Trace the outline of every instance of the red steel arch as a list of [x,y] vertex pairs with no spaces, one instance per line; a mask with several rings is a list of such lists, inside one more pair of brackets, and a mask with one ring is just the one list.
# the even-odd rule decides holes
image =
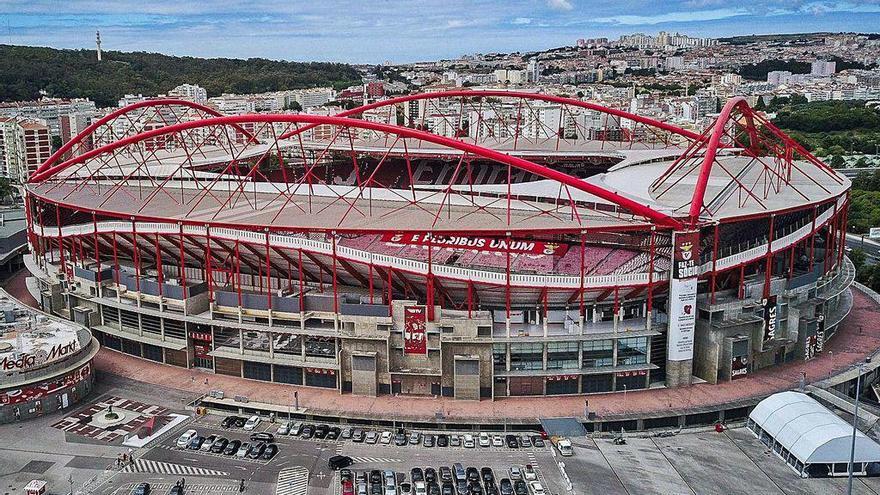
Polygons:
[[[120,108],[106,115],[93,123],[76,136],[66,143],[54,153],[42,164],[38,167],[35,173],[39,173],[51,167],[65,154],[100,127],[120,117],[138,109],[150,107],[175,106],[183,106],[198,110],[215,117],[223,117],[223,114],[214,109],[198,103],[182,99],[160,98],[141,101]],[[236,126],[249,140],[256,140],[252,133],[243,128]]]
[[[732,139],[734,147],[742,146],[745,154],[756,157],[768,136],[762,136],[758,128],[758,124],[769,132],[770,136],[780,140],[781,145],[770,145],[770,151],[789,164],[793,161],[793,156],[795,152],[839,184],[843,182],[830,167],[814,156],[800,144],[753,110],[744,97],[734,97],[727,101],[715,122],[711,127],[711,133],[705,143],[705,150],[694,189],[688,215],[691,226],[696,225],[703,210],[706,192],[711,173],[716,160],[718,149],[725,147],[720,140],[726,137]],[[728,132],[729,125],[734,123],[742,127],[749,139],[747,147]],[[737,122],[734,116],[735,112],[739,112],[742,122]]]
[[678,228],[683,224],[677,219],[617,193],[569,175],[515,156],[473,144],[423,131],[400,126],[341,117],[300,114],[249,114],[245,115],[218,117],[180,123],[139,133],[90,151],[53,166],[44,166],[30,178],[29,183],[34,184],[46,181],[67,168],[98,156],[141,141],[165,134],[177,133],[195,128],[211,126],[239,126],[246,123],[282,123],[303,124],[315,126],[324,124],[352,129],[361,129],[421,140],[454,149],[516,168],[582,191],[617,205],[636,215],[650,220],[660,226]]
[[[536,93],[498,90],[457,90],[414,94],[379,101],[352,109],[337,113],[336,117],[347,117],[360,114],[369,110],[419,100],[450,98],[498,97],[521,98],[527,100],[537,100],[569,105],[600,112],[634,121],[649,126],[680,135],[690,140],[701,140],[701,135],[674,125],[657,120],[597,104],[566,97]],[[290,137],[308,129],[308,127],[281,135],[282,139]]]

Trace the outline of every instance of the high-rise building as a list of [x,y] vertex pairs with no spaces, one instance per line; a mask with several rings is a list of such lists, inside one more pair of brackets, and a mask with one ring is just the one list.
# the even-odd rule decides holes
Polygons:
[[811,75],[821,77],[830,76],[836,72],[836,62],[832,61],[816,60],[811,63]]
[[18,130],[17,134],[19,154],[18,169],[18,178],[21,183],[25,183],[30,175],[44,162],[51,156],[51,145],[50,128],[45,124],[41,122],[28,120],[18,123]]
[[18,175],[17,169],[19,160],[18,141],[17,136],[18,124],[15,119],[8,117],[0,117],[0,176],[17,179]]
[[382,82],[378,81],[373,81],[366,84],[365,89],[366,96],[369,98],[381,98],[384,94],[384,86]]
[[197,103],[202,104],[206,103],[208,99],[206,89],[197,85],[183,84],[174,88],[168,92],[168,96],[178,98],[185,99]]

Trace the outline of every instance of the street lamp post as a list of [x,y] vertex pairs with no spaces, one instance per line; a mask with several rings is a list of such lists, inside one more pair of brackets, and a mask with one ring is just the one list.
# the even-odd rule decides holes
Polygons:
[[[858,415],[859,399],[861,390],[860,385],[862,375],[864,371],[864,363],[860,363],[857,368],[856,387],[855,400],[854,404],[853,425],[850,455],[848,465],[848,475],[847,494],[852,495],[853,481],[854,454],[857,432]],[[870,362],[870,357],[867,357],[864,362]]]

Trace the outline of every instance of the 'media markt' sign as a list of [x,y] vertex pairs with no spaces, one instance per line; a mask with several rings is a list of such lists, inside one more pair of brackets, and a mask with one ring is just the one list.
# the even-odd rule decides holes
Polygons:
[[22,371],[48,363],[65,357],[77,351],[78,347],[78,341],[74,340],[65,344],[61,343],[55,345],[48,351],[41,349],[31,354],[25,353],[21,354],[16,357],[9,355],[4,356],[0,362],[0,370],[7,372],[14,371]]

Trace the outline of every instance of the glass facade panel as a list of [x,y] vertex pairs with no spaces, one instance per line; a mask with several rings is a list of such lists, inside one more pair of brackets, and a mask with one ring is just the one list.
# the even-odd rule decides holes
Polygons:
[[548,361],[547,366],[548,369],[577,369],[579,366],[579,358],[578,360],[579,347],[578,342],[551,342],[547,344]]
[[273,333],[273,340],[274,352],[276,353],[301,356],[302,352],[302,340],[301,336],[297,335],[282,333]]
[[245,350],[268,352],[269,350],[269,333],[256,331],[244,330],[242,333],[243,346]]
[[494,370],[497,372],[501,372],[506,371],[507,360],[507,356],[506,349],[507,345],[503,343],[497,343],[493,345],[493,360]]
[[539,343],[512,343],[511,350],[510,364],[511,370],[543,370],[543,344]]
[[332,358],[336,356],[336,347],[335,340],[331,337],[321,337],[307,336],[306,338],[305,345],[306,355],[314,357],[330,357]]
[[583,364],[583,368],[590,368],[607,367],[613,365],[613,349],[614,341],[610,339],[604,340],[596,340],[584,341],[582,344]]
[[617,366],[638,365],[647,363],[647,355],[648,337],[634,337],[632,338],[624,338],[618,340],[618,345]]

